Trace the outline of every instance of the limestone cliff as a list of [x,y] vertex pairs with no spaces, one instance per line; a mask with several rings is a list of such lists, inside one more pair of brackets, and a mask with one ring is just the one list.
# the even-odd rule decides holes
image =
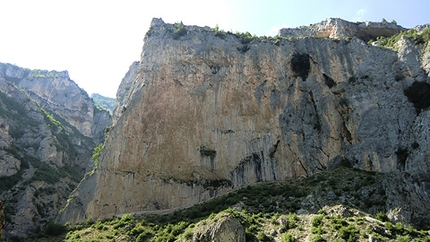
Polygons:
[[309,26],[303,26],[296,28],[284,28],[279,31],[279,36],[290,37],[318,37],[338,39],[355,37],[361,39],[366,42],[371,39],[375,39],[381,36],[391,36],[407,29],[394,23],[382,22],[359,22],[355,23],[346,21],[338,18],[330,18],[326,20]]
[[135,61],[130,66],[128,71],[125,75],[125,76],[122,80],[120,86],[118,87],[116,99],[117,99],[117,102],[113,112],[113,124],[116,124],[117,120],[126,109],[127,104],[130,100],[133,93],[138,90],[133,89],[134,86],[135,88],[135,83],[138,72],[139,64],[139,62]]
[[[7,240],[19,241],[41,229],[45,223],[53,219],[64,206],[69,195],[83,177],[86,170],[91,168],[90,158],[96,141],[103,139],[103,130],[109,121],[106,117],[107,112],[95,109],[93,104],[86,94],[73,82],[69,79],[66,72],[56,72],[34,71],[7,64],[0,64],[0,200],[4,201],[5,230],[4,235]],[[65,120],[73,120],[72,124]],[[80,132],[92,131],[85,134]]]
[[[357,168],[385,173],[394,172],[403,176],[412,197],[417,197],[422,201],[430,201],[430,196],[426,190],[428,166],[425,161],[429,150],[424,137],[428,136],[427,125],[428,107],[414,107],[411,97],[415,95],[412,87],[415,80],[420,85],[427,85],[429,75],[418,65],[412,64],[413,56],[405,57],[412,52],[395,51],[369,45],[358,38],[345,39],[303,38],[253,38],[200,27],[165,23],[160,19],[154,19],[146,36],[137,75],[133,82],[127,79],[128,99],[123,101],[120,115],[106,142],[95,174],[82,181],[59,220],[74,222],[83,220],[88,216],[95,218],[138,211],[167,209],[188,206],[245,185],[263,181],[283,180],[312,174],[345,161]],[[402,216],[407,223],[414,219],[429,223],[428,202],[423,202],[423,206],[412,203],[410,217]],[[387,204],[387,210],[402,204]],[[419,48],[405,44],[403,48]]]
[[[0,77],[12,82],[20,89],[24,90],[28,94],[30,98],[38,102],[46,109],[56,114],[74,127],[83,135],[94,139],[94,143],[100,143],[103,139],[104,127],[111,125],[111,118],[108,112],[98,109],[85,91],[78,87],[78,85],[70,79],[67,71],[57,72],[59,71],[31,70],[22,68],[9,64],[4,64],[0,63]],[[73,130],[68,130],[68,132],[73,132]]]

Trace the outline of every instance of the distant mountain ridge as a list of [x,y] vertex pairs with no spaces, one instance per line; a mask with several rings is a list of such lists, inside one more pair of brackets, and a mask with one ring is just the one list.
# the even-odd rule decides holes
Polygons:
[[19,241],[41,229],[47,222],[52,220],[64,206],[70,193],[78,184],[86,172],[91,170],[93,165],[90,161],[92,150],[97,144],[104,141],[104,129],[112,123],[108,111],[104,111],[97,108],[86,92],[81,89],[69,77],[66,71],[61,72],[40,70],[32,70],[9,64],[0,63],[0,200],[4,200],[4,214],[5,222],[4,235],[6,239]]
[[116,99],[114,98],[106,97],[101,95],[97,93],[93,93],[90,97],[91,97],[96,105],[103,109],[108,110],[110,114],[112,114],[116,104]]

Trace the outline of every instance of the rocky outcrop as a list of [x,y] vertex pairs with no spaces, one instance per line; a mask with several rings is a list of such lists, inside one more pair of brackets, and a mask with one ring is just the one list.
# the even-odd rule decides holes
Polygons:
[[214,222],[207,224],[203,223],[201,224],[197,224],[196,228],[190,241],[209,242],[222,242],[226,241],[237,242],[246,242],[246,237],[244,228],[238,220],[234,218],[229,214],[225,213],[221,213],[213,218]]
[[[111,118],[108,112],[96,108],[93,102],[85,91],[78,87],[78,85],[70,79],[67,71],[57,72],[59,71],[31,70],[22,68],[9,64],[4,64],[0,63],[0,77],[15,84],[20,89],[24,90],[30,98],[36,101],[47,110],[57,115],[75,128],[83,135],[94,139],[94,143],[100,143],[104,137],[103,133],[105,127],[111,125]],[[68,132],[74,133],[74,129],[69,129]]]
[[130,66],[128,71],[125,75],[125,76],[122,80],[118,88],[116,97],[117,101],[116,105],[113,112],[113,124],[116,124],[117,121],[121,115],[126,109],[128,104],[132,97],[133,93],[137,91],[137,87],[134,85],[138,74],[139,62],[135,60]]
[[[427,81],[427,73],[418,67],[411,69],[410,58],[399,52],[372,46],[358,38],[336,40],[320,38],[249,38],[229,33],[216,33],[208,28],[167,24],[160,19],[154,19],[146,36],[137,77],[130,85],[127,104],[106,142],[96,171],[90,180],[83,180],[61,217],[61,221],[78,222],[89,216],[95,218],[145,210],[156,210],[182,207],[197,203],[239,187],[262,181],[284,180],[313,174],[343,161],[359,169],[380,172],[413,173],[417,179],[407,185],[422,189],[428,184],[423,175],[429,171],[424,162],[426,142],[417,138],[414,130],[421,126],[419,119],[429,113],[427,109],[417,108],[406,93],[415,93],[408,88],[416,81]],[[423,201],[430,201],[429,195],[423,191],[420,195]],[[424,137],[428,132],[420,129]],[[86,188],[96,186],[91,192]],[[409,222],[415,218],[412,212]]]
[[[19,241],[42,228],[45,223],[53,219],[65,205],[69,195],[83,177],[86,170],[91,168],[90,158],[96,141],[103,139],[103,127],[95,127],[95,125],[107,125],[108,121],[105,111],[96,111],[93,104],[86,94],[69,79],[66,72],[54,72],[34,71],[7,64],[0,64],[0,199],[5,201],[6,212],[4,216],[6,223],[4,235],[6,239]],[[90,137],[80,132],[80,130],[93,132]],[[79,116],[79,108],[82,108],[82,118]],[[65,120],[74,120],[72,124]],[[78,121],[84,122],[82,126]],[[61,105],[66,105],[62,110]]]
[[389,37],[398,33],[406,29],[394,23],[382,22],[359,22],[355,23],[346,21],[338,18],[330,18],[326,20],[309,26],[304,26],[296,28],[284,28],[279,31],[279,35],[285,37],[317,37],[338,39],[350,37],[355,37],[367,42],[369,40],[381,36]]

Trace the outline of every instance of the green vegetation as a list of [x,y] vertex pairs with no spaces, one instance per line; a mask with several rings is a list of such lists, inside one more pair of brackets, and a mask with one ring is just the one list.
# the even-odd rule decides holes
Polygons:
[[174,31],[173,29],[174,39],[178,39],[183,36],[187,33],[187,29],[186,28],[182,22],[181,20],[180,22],[175,24],[176,25]]
[[[406,31],[403,31],[396,35],[394,35],[390,37],[385,37],[383,36],[377,37],[378,46],[380,46],[388,48],[394,48],[395,45],[400,39],[403,36],[411,39],[415,44],[424,48],[429,48],[428,44],[430,39],[430,27],[425,28],[419,35],[417,31],[418,30],[412,29]],[[371,40],[370,39],[369,44],[375,42],[375,40]]]
[[94,164],[93,168],[91,172],[88,173],[91,175],[93,175],[97,167],[100,155],[103,150],[104,145],[103,143],[99,143],[93,150],[93,151],[92,155],[91,160]]
[[218,25],[216,25],[216,27],[211,30],[213,31],[215,36],[222,38],[226,38],[225,37],[227,33],[225,31],[221,30],[220,30]]
[[388,221],[388,218],[386,214],[382,212],[378,212],[375,217],[377,219],[386,222],[384,221]]
[[[382,174],[361,171],[344,167],[340,167],[332,171],[325,171],[314,175],[308,178],[292,182],[278,183],[263,183],[245,187],[219,197],[214,198],[204,203],[195,205],[191,207],[164,214],[149,214],[140,216],[124,215],[120,218],[115,217],[103,220],[94,221],[90,216],[86,222],[75,225],[66,225],[67,231],[55,236],[51,235],[64,228],[58,225],[50,225],[50,230],[45,229],[33,240],[38,241],[48,238],[52,240],[61,238],[65,241],[109,241],[121,238],[130,241],[170,241],[190,239],[205,225],[209,225],[218,221],[221,216],[229,216],[238,220],[244,228],[247,241],[301,241],[307,238],[311,241],[367,241],[370,236],[386,241],[402,241],[408,240],[425,241],[426,236],[430,238],[426,231],[419,231],[410,226],[405,226],[399,223],[394,225],[387,221],[386,215],[381,212],[373,215],[378,219],[368,219],[371,215],[365,211],[384,211],[386,198],[381,185]],[[329,189],[353,202],[343,203],[336,199],[328,199],[321,203],[316,203],[314,196]],[[360,198],[362,189],[374,190],[374,194],[368,202]],[[308,210],[310,214],[306,215],[299,215],[295,212],[300,208]],[[315,203],[307,207],[306,203]]]
[[[33,181],[44,181],[50,184],[54,184],[64,177],[68,177],[78,183],[83,174],[80,168],[66,164],[60,169],[39,160],[20,151],[16,145],[13,144],[4,150],[13,156],[21,162],[20,170],[12,176],[0,178],[0,191],[4,191],[10,189],[20,181],[23,173],[32,165],[36,169],[32,177],[27,180],[25,184],[29,184]],[[29,130],[33,129],[37,129],[40,123],[34,119],[24,105],[7,96],[6,94],[0,91],[0,116],[14,121],[10,123],[10,134],[14,139],[18,139]],[[35,102],[40,109],[45,119],[45,123],[51,130],[55,138],[54,142],[59,151],[65,151],[72,155],[76,153],[73,146],[70,134],[66,132],[63,123],[68,123],[44,109],[39,103]],[[32,102],[29,98],[27,102]]]
[[36,70],[31,71],[29,77],[32,78],[51,78],[58,77],[59,73],[59,72],[54,71],[40,70],[36,69]]
[[109,112],[111,115],[113,111],[116,104],[116,99],[114,98],[105,97],[101,95],[97,94],[92,94],[91,97],[96,106],[96,108],[100,108],[98,109],[109,111]]
[[254,35],[252,35],[248,32],[243,33],[239,32],[236,32],[235,35],[240,39],[242,44],[246,44],[250,43],[253,39],[258,39],[260,38]]
[[61,117],[55,114],[48,111],[38,103],[36,102],[42,112],[44,116],[46,125],[50,128],[55,138],[54,141],[57,149],[62,151],[66,151],[70,155],[76,154],[73,143],[72,142],[72,138],[70,133],[66,131],[65,127],[67,127],[73,131],[73,134],[78,134],[79,137],[87,143],[90,144],[93,142],[89,139],[91,138],[86,137],[79,132],[75,127],[71,125]]
[[94,166],[97,166],[99,160],[99,156],[100,156],[103,149],[103,143],[101,143],[95,147],[92,154],[91,160],[94,164]]
[[285,242],[294,242],[296,241],[294,237],[291,233],[286,233],[283,237],[282,241]]
[[26,131],[26,129],[33,129],[37,128],[37,122],[33,118],[29,116],[29,113],[23,105],[12,98],[7,96],[5,93],[0,90],[0,116],[15,121],[11,123],[9,133],[14,138],[20,138]]

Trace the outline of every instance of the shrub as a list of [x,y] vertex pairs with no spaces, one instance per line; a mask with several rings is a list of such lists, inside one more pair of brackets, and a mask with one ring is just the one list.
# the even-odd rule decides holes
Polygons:
[[255,234],[258,230],[258,228],[256,224],[251,224],[250,226],[246,228],[246,233],[253,234]]
[[314,234],[323,234],[324,232],[322,228],[322,226],[316,226],[318,227],[313,226],[311,229],[311,233]]
[[403,224],[399,222],[397,222],[395,226],[395,229],[400,232],[404,231],[403,230]]
[[338,230],[343,227],[348,225],[348,224],[344,219],[339,217],[334,217],[336,218],[333,218],[331,222],[333,226],[334,229],[337,230]]
[[193,232],[189,229],[185,230],[185,231],[183,235],[183,238],[187,240],[190,240],[192,238],[193,234]]
[[388,221],[388,218],[386,214],[382,212],[378,212],[375,217],[375,218],[384,222]]
[[189,223],[189,222],[182,221],[177,224],[172,226],[171,232],[174,236],[178,236],[179,234],[183,233],[186,228],[188,227]]
[[127,222],[132,221],[133,221],[133,216],[130,214],[125,214],[121,217],[121,221]]
[[248,32],[243,33],[239,32],[235,32],[236,36],[240,38],[242,44],[247,44],[251,42],[254,38],[258,38],[255,36],[253,36]]
[[96,167],[98,163],[99,157],[103,149],[103,143],[101,143],[97,145],[93,150],[93,151],[92,155],[91,160],[94,164],[94,167]]
[[340,228],[339,232],[339,236],[343,239],[348,240],[353,240],[354,236],[359,233],[359,230],[352,225],[347,225],[349,226]]
[[102,224],[99,220],[95,225],[95,228],[99,230],[104,230],[105,228],[103,224],[103,222]]
[[317,227],[321,225],[322,225],[322,221],[324,217],[324,215],[318,215],[314,217],[312,221],[312,225],[313,227]]
[[403,236],[398,236],[397,238],[397,242],[407,242],[411,241],[410,237],[407,235]]
[[270,242],[274,240],[263,232],[261,231],[257,234],[256,238],[259,240],[257,241]]
[[288,222],[286,230],[287,229],[295,228],[297,225],[296,223],[298,220],[297,214],[291,213],[288,216]]
[[317,234],[314,238],[313,236],[312,242],[325,242],[326,240],[325,239],[321,237],[322,236],[318,234],[318,236]]
[[131,230],[127,233],[134,236],[136,236],[142,234],[144,231],[145,233],[145,228],[141,226],[138,225],[136,226]]
[[181,22],[177,23],[176,26],[176,27],[173,32],[174,32],[174,39],[179,39],[179,38],[187,33],[187,31],[184,25],[181,20]]
[[[379,45],[388,48],[393,48],[395,44],[399,41],[402,36],[404,36],[411,39],[416,45],[422,46],[428,43],[430,39],[430,28],[428,27],[421,32],[421,34],[418,34],[417,30],[413,29],[411,29],[407,31],[401,31],[399,34],[388,37],[380,36],[375,39],[379,42]],[[375,40],[370,40],[369,42],[370,44]]]
[[93,224],[94,224],[94,220],[93,220],[92,216],[89,216],[86,220],[85,224],[88,226],[89,226]]
[[286,242],[295,242],[295,239],[293,235],[289,233],[285,234],[284,233],[283,240],[281,241]]
[[222,30],[221,31],[218,25],[216,25],[216,27],[212,29],[214,33],[214,35],[223,39],[225,38],[226,34],[226,32]]
[[387,221],[388,222],[384,222],[386,223],[384,224],[386,229],[391,230],[389,231],[393,231],[394,230],[394,226],[391,222]]

